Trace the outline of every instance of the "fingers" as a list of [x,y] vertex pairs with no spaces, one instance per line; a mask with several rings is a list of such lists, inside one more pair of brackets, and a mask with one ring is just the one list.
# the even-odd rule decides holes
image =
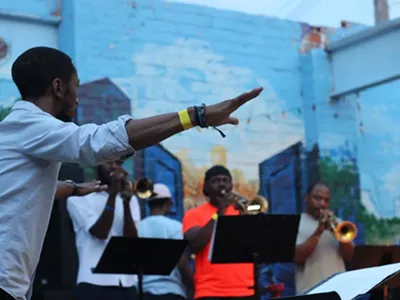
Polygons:
[[235,109],[236,109],[247,102],[259,96],[263,89],[263,87],[258,87],[260,88],[256,88],[248,92],[243,93],[237,97],[233,99],[232,100],[233,105],[234,103]]
[[102,186],[101,181],[97,180],[95,180],[93,181],[94,187],[96,190],[97,191],[106,191],[108,189],[108,185],[107,184],[103,184]]
[[112,179],[117,180],[122,179],[126,176],[123,172],[119,171],[114,171],[116,172],[111,172],[110,175],[112,178]]
[[225,124],[238,125],[239,123],[239,119],[238,119],[234,117],[229,117],[226,122]]
[[96,186],[97,191],[106,191],[108,189],[108,185],[98,185],[100,186]]

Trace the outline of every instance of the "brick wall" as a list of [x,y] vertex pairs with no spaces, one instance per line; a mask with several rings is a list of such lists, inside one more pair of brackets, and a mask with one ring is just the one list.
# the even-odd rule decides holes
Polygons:
[[21,15],[29,16],[39,18],[41,17],[44,18],[52,16],[59,16],[61,8],[61,0],[24,0],[23,3],[21,1],[5,0],[0,3],[0,12],[5,13],[11,13]]
[[183,162],[186,194],[188,202],[204,199],[199,189],[204,170],[213,163],[226,163],[240,181],[241,191],[249,195],[256,194],[258,187],[258,163],[302,140],[304,136],[303,115],[296,109],[302,106],[299,51],[302,40],[300,23],[196,6],[156,1],[103,1],[84,0],[74,3],[74,14],[64,18],[65,24],[73,21],[75,42],[73,49],[67,49],[74,57],[83,83],[107,77],[124,91],[131,100],[132,113],[134,117],[142,117],[164,112],[175,111],[194,104],[211,104],[218,100],[229,98],[258,85],[266,87],[261,98],[245,107],[237,114],[242,124],[239,128],[226,127],[227,139],[223,140],[216,132],[204,130],[200,132],[193,130],[169,139],[163,145]]

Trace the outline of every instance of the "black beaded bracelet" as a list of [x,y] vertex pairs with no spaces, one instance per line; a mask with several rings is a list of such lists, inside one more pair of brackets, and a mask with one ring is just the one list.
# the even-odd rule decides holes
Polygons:
[[[204,103],[200,106],[194,106],[195,111],[196,121],[199,127],[204,128],[208,128],[209,126],[206,119],[205,114],[205,109],[206,105]],[[214,126],[212,126],[215,130],[219,132],[224,139],[226,136],[223,132]]]
[[199,127],[203,128],[207,128],[208,126],[208,125],[205,118],[205,106],[207,106],[203,103],[202,105],[198,107],[199,106],[194,106],[196,116],[196,120]]

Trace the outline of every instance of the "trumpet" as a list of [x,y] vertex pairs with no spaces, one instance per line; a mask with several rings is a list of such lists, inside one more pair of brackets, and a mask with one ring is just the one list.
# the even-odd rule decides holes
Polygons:
[[351,243],[356,237],[358,233],[357,227],[356,226],[353,222],[349,221],[344,221],[340,223],[335,227],[333,225],[334,231],[334,233],[337,240],[342,243]]
[[258,195],[254,197],[250,200],[239,193],[233,192],[228,193],[224,188],[221,192],[222,195],[229,195],[233,196],[233,197],[242,209],[242,210],[248,214],[255,214],[264,213],[268,211],[268,202],[263,196],[259,195]]
[[329,221],[329,228],[335,236],[336,240],[342,243],[351,243],[356,237],[358,233],[358,230],[356,226],[353,222],[349,221],[343,221],[337,224],[333,221]]
[[133,183],[132,189],[136,196],[140,199],[146,199],[150,198],[153,194],[153,191],[154,187],[153,183],[149,178],[145,177],[140,179],[139,179]]

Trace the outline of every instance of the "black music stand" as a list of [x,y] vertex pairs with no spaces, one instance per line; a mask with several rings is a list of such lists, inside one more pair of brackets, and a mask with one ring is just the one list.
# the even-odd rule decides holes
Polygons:
[[[337,289],[332,290],[332,283],[326,288],[323,290],[329,290],[326,292],[315,294],[309,294],[317,288],[332,280],[333,280],[350,273],[346,272],[342,272],[340,273],[336,273],[324,280],[319,283],[315,286],[306,291],[300,295],[284,298],[280,298],[278,299],[303,300],[317,300],[321,299],[337,300],[341,300],[340,296]],[[373,283],[369,282],[367,284],[368,291],[364,293],[353,296],[353,300],[359,299],[363,297],[376,287],[381,286],[399,274],[400,270],[395,271],[391,270],[390,273],[386,271],[383,271],[386,277],[380,279]],[[357,285],[352,282],[349,282],[347,277],[346,284],[351,285]],[[370,268],[369,272],[379,272],[379,270],[372,270],[375,268]],[[340,287],[339,283],[336,282],[337,286]],[[359,281],[360,277],[355,276]],[[350,298],[346,298],[346,300],[350,300]],[[352,270],[355,272],[358,270]],[[364,276],[366,276],[365,273],[364,271]],[[344,280],[342,277],[342,281]],[[342,284],[344,283],[340,282]]]
[[303,295],[287,297],[273,298],[270,299],[289,300],[341,300],[340,296],[335,292],[330,292],[328,293],[323,293],[307,295]]
[[[351,263],[349,265],[349,270],[354,270],[385,265],[400,262],[400,246],[368,245],[362,245],[354,247],[355,249]],[[389,295],[389,289],[395,289],[400,287],[400,276],[394,276],[382,284],[379,285],[372,290],[372,299],[376,297],[379,299],[382,297],[378,294]]]
[[248,288],[254,289],[254,295],[257,300],[261,299],[261,293],[259,283],[259,266],[263,263],[288,263],[293,261],[300,218],[300,215],[273,215],[260,214],[256,215],[224,216],[219,217],[215,227],[211,242],[209,258],[212,264],[241,263],[254,263],[254,286]]
[[141,238],[119,237],[113,236],[110,240],[105,249],[97,265],[92,271],[94,274],[123,274],[138,275],[138,288],[139,298],[143,300],[143,275],[170,275],[187,247],[187,240],[146,238]]

